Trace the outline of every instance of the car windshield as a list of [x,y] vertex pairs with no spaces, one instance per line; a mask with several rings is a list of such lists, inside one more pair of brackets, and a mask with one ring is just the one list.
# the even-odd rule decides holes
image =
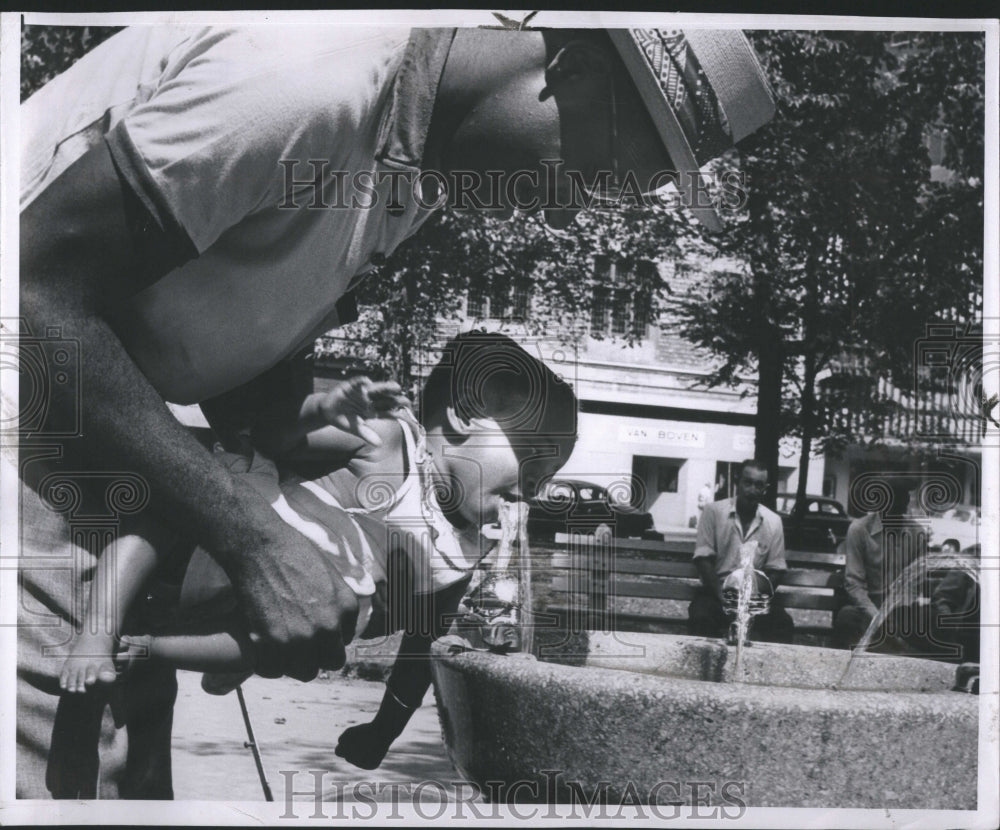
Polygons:
[[549,481],[544,486],[539,489],[538,497],[542,499],[559,501],[563,502],[575,499],[575,490],[568,482],[560,481]]
[[930,511],[928,517],[932,519],[941,519],[970,524],[979,524],[979,513],[978,508],[957,507],[942,511]]
[[[810,514],[821,514],[839,516],[846,516],[846,512],[839,502],[832,500],[806,499],[806,512]],[[776,512],[784,514],[792,514],[796,503],[796,496],[778,494],[776,501]]]
[[778,495],[776,502],[776,510],[780,513],[791,513],[794,508],[796,498],[788,496],[782,496]]
[[585,482],[573,482],[562,480],[551,480],[538,489],[538,498],[543,500],[564,503],[580,501],[584,502],[593,501],[609,501],[610,495],[603,487]]

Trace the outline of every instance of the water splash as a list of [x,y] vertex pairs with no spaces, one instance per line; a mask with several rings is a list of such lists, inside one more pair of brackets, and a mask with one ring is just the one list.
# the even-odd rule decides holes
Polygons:
[[534,622],[532,608],[531,562],[527,534],[528,505],[523,502],[509,502],[501,499],[498,505],[498,515],[501,531],[495,570],[498,576],[504,575],[517,586],[516,595],[512,603],[517,629],[520,650],[525,653],[532,653]]
[[522,502],[518,502],[517,524],[520,562],[519,577],[521,593],[522,631],[522,651],[527,654],[534,654],[534,633],[535,625],[532,586],[532,564],[527,531],[528,504]]
[[978,587],[980,578],[980,563],[978,558],[967,554],[934,552],[921,556],[904,568],[889,586],[881,607],[850,656],[844,671],[834,688],[840,688],[847,679],[858,658],[875,653],[869,651],[879,635],[886,630],[887,622],[898,617],[901,610],[917,609],[923,613],[910,613],[909,630],[903,633],[919,637],[932,637],[931,622],[934,609],[929,606],[934,572],[958,571],[966,575]]
[[[878,614],[874,617],[854,653],[867,651],[877,634],[885,629],[886,624],[899,610],[913,607],[923,598],[929,598],[931,591],[931,574],[935,571],[958,570],[968,575],[975,583],[979,584],[979,560],[968,555],[941,553],[929,553],[908,565],[890,585]],[[920,622],[929,622],[931,613],[929,609],[927,613],[916,617],[914,631],[908,632],[919,636],[930,634],[929,628]]]
[[[736,646],[736,658],[734,666],[733,679],[740,683],[744,679],[743,666],[743,651],[750,643],[748,635],[752,617],[769,611],[770,597],[773,593],[768,578],[761,572],[754,569],[754,561],[760,545],[754,540],[740,546],[740,567],[728,575],[723,586],[723,604],[727,612],[735,615],[730,634],[730,642]],[[762,582],[764,590],[758,590],[758,581]]]

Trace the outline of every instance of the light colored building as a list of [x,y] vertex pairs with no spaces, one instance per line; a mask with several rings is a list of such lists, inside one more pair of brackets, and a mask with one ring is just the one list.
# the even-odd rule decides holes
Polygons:
[[[529,336],[515,318],[526,303],[513,296],[499,309],[496,299],[478,295],[469,298],[465,319],[454,328],[486,327],[503,331],[518,340],[572,383],[580,403],[578,444],[559,476],[589,480],[651,513],[658,531],[690,529],[698,514],[698,492],[708,486],[716,499],[731,495],[739,463],[753,456],[756,409],[754,378],[746,378],[741,388],[708,388],[704,383],[712,367],[710,358],[681,337],[668,309],[657,322],[644,322],[627,287],[617,290],[613,274],[608,288],[595,302],[585,334],[575,349],[555,338]],[[799,460],[797,442],[791,440],[781,443],[778,491],[797,487]],[[823,479],[822,458],[810,465],[808,492],[820,492]],[[684,291],[683,282],[698,278],[696,272],[671,277],[675,292]],[[631,347],[622,340],[623,334],[644,329],[647,335]],[[513,309],[514,320],[504,318]]]
[[864,500],[858,492],[874,474],[905,475],[913,484],[912,511],[920,515],[942,512],[957,504],[980,506],[983,444],[988,423],[983,403],[983,342],[981,329],[942,324],[929,324],[926,337],[915,344],[914,365],[910,388],[899,388],[869,369],[861,355],[844,354],[832,375],[818,385],[821,398],[827,383],[852,390],[835,426],[846,434],[860,437],[839,453],[829,453],[825,459],[825,489],[856,515],[864,510],[856,502]]
[[[746,389],[705,388],[702,383],[709,370],[708,362],[667,325],[652,326],[647,340],[631,348],[620,343],[587,339],[578,359],[576,390],[580,402],[579,443],[561,475],[593,480],[608,486],[616,481],[632,485],[634,505],[650,511],[660,531],[689,527],[698,514],[698,494],[707,484],[716,499],[730,495],[739,463],[754,455],[754,426],[756,401],[750,380]],[[799,457],[796,442],[788,441],[781,446],[778,491],[797,487]],[[818,492],[822,482],[822,462],[810,465],[809,492]]]

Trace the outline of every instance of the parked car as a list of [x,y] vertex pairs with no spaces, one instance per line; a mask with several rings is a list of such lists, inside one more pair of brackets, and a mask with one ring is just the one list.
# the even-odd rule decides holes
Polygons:
[[798,525],[794,524],[793,513],[797,495],[788,493],[778,493],[776,499],[776,511],[781,517],[784,527],[786,548],[792,550],[834,552],[845,538],[851,521],[843,505],[834,499],[815,495],[806,495],[805,510]]
[[942,512],[920,517],[920,520],[927,523],[929,527],[929,535],[928,544],[931,549],[940,549],[943,542],[949,539],[956,539],[959,543],[959,549],[964,550],[979,543],[980,512],[978,507],[969,505],[959,505],[954,508]]
[[605,488],[591,482],[569,479],[552,479],[542,485],[536,497],[528,501],[529,508],[527,528],[530,538],[553,539],[556,533],[574,532],[592,532],[605,525],[614,536],[662,540],[663,536],[655,530],[651,514],[614,500]]

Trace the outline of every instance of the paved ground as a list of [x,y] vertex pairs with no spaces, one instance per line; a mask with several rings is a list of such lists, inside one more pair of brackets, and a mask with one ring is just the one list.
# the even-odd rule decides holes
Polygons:
[[[293,779],[296,791],[310,788],[314,779],[309,770],[323,770],[323,801],[355,801],[358,782],[372,782],[372,786],[362,786],[362,796],[385,802],[392,792],[385,784],[397,783],[402,802],[418,781],[433,780],[446,783],[459,778],[446,758],[432,692],[378,770],[366,772],[333,755],[338,735],[347,727],[373,718],[385,688],[380,682],[335,676],[305,684],[287,678],[272,680],[254,677],[244,683],[244,692],[269,783],[278,802],[285,801],[284,771],[300,771]],[[178,672],[179,690],[174,729],[174,791],[177,800],[209,800],[242,801],[264,800],[251,751],[243,746],[246,734],[235,692],[221,697],[207,695],[201,690],[199,674]]]

